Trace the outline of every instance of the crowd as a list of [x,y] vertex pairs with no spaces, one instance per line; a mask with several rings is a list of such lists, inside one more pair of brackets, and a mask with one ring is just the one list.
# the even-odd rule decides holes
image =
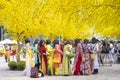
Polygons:
[[[37,69],[41,69],[45,76],[46,75],[57,75],[55,76],[62,75],[66,76],[73,75],[85,75],[98,74],[99,72],[99,68],[100,64],[104,65],[104,59],[106,59],[108,57],[110,65],[111,67],[112,65],[112,64],[115,60],[114,55],[115,53],[120,52],[120,42],[116,43],[114,43],[111,41],[99,41],[98,39],[94,38],[93,37],[90,41],[86,39],[82,41],[81,39],[69,40],[65,40],[61,42],[58,41],[60,40],[54,40],[51,44],[51,42],[49,39],[45,41],[36,39],[31,52],[30,44],[30,40],[28,39],[27,38],[25,42],[26,44],[26,65],[25,74],[29,76],[30,76],[31,72],[31,67],[37,67]],[[33,53],[35,54],[35,59],[33,63],[32,58]]]
[[[26,67],[24,71],[24,74],[27,76],[31,76],[31,69],[34,67],[38,68],[37,69],[42,71],[44,75],[54,75],[58,76],[61,75],[65,76],[76,75],[85,75],[98,74],[99,72],[99,66],[103,65],[104,67],[104,62],[105,62],[107,58],[111,67],[113,62],[114,63],[116,58],[115,57],[114,53],[119,53],[120,55],[120,41],[116,42],[105,40],[103,40],[101,41],[95,38],[90,39],[92,40],[85,39],[82,41],[81,39],[67,40],[60,41],[56,39],[52,43],[50,39],[46,40],[40,40],[36,39],[31,49],[30,40],[28,39],[25,40],[24,55],[25,60],[26,58]],[[5,46],[6,52],[6,56],[8,60],[10,60],[8,54],[7,50],[8,52],[7,46]],[[14,50],[13,52],[13,56],[15,54]]]

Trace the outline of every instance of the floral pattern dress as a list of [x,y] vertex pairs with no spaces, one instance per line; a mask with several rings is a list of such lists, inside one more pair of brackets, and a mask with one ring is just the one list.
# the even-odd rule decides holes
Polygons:
[[92,74],[91,73],[90,60],[90,49],[89,51],[90,48],[88,44],[83,44],[83,56],[85,60],[82,64],[82,70],[83,74],[88,75]]
[[82,63],[82,47],[81,43],[78,43],[76,49],[75,47],[75,52],[74,63],[73,67],[74,75],[82,75],[81,65]]

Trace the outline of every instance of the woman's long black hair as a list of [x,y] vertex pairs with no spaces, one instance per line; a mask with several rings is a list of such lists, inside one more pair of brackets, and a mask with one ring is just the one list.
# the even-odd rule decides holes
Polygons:
[[40,40],[39,45],[41,47],[45,41],[44,40]]
[[37,38],[34,42],[33,47],[34,45],[34,48],[36,43],[37,45],[39,40]]
[[54,43],[54,48],[56,44],[59,44],[59,40],[55,39],[57,40],[54,40],[53,45]]
[[79,39],[75,39],[75,46],[76,48],[79,42]]
[[25,39],[25,44],[30,43],[30,39],[28,38]]

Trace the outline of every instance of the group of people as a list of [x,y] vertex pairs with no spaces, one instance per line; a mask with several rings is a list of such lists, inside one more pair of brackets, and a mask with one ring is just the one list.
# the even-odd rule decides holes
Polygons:
[[[60,41],[56,39],[52,43],[50,39],[46,40],[40,40],[36,39],[32,47],[30,45],[30,40],[28,39],[25,40],[24,55],[25,60],[26,58],[26,67],[24,71],[25,75],[30,76],[31,74],[31,69],[32,67],[36,67],[37,69],[42,71],[44,74],[45,75],[55,75],[57,76],[62,75],[66,76],[73,75],[85,75],[98,74],[99,70],[99,67],[101,64],[104,65],[105,59],[108,58],[109,60],[110,65],[112,66],[112,63],[115,62],[115,58],[114,54],[117,53],[119,53],[120,55],[120,41],[116,42],[104,40],[100,41],[98,39],[94,38],[90,39],[92,40],[85,39],[82,41],[81,39],[67,40]],[[12,50],[10,53],[9,46],[7,45],[4,46],[5,52],[5,56],[6,62],[10,61],[10,55],[13,55],[13,59],[17,49],[16,46],[13,46]],[[72,58],[71,56],[72,54]]]
[[[46,40],[47,41],[41,40],[39,41],[38,39],[36,40],[35,41],[31,51],[30,42],[30,40],[28,39],[25,40],[26,46],[26,62],[25,75],[30,76],[31,72],[31,67],[35,67],[39,70],[41,70],[44,74],[45,75],[55,75],[57,76],[62,75],[66,76],[73,75],[85,75],[98,74],[99,70],[99,68],[100,64],[104,65],[104,60],[106,55],[108,55],[109,61],[110,61],[110,65],[112,65],[114,58],[113,54],[116,53],[116,50],[119,51],[120,43],[118,42],[119,43],[115,45],[112,41],[99,41],[98,39],[94,38],[93,37],[90,41],[86,39],[82,41],[81,39],[67,40],[63,40],[65,41],[60,42],[57,39],[52,42],[51,41],[50,39]],[[73,58],[72,56],[71,58],[71,54],[74,54]],[[117,48],[115,47],[116,45],[117,47]],[[33,59],[34,57],[34,61]]]
[[12,60],[14,60],[14,58],[17,53],[16,49],[17,51],[17,47],[14,43],[14,45],[12,45],[12,47],[7,44],[4,44],[4,48],[5,58],[6,62],[9,62],[10,60],[10,56],[12,56]]

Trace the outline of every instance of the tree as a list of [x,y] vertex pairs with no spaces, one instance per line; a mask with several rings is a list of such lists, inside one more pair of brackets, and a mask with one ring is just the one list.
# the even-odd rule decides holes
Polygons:
[[20,49],[20,44],[19,44],[24,38],[25,37],[38,36],[38,32],[39,32],[38,26],[41,26],[40,22],[36,22],[39,20],[39,21],[41,20],[42,22],[42,15],[40,20],[40,18],[36,18],[41,15],[43,14],[39,12],[41,11],[39,10],[43,9],[40,7],[43,7],[44,2],[40,2],[39,0],[1,0],[0,5],[0,11],[1,13],[0,18],[0,22],[3,26],[4,25],[5,28],[7,33],[9,33],[9,35],[13,38],[17,40],[18,47],[17,52],[17,61],[20,61],[19,55]]
[[[42,35],[55,38],[55,37],[60,36],[65,39],[78,38],[90,38],[91,36],[91,30],[93,30],[94,34],[100,33],[99,34],[102,36],[107,36],[108,34],[112,37],[116,36],[120,37],[118,32],[120,24],[120,18],[119,16],[120,12],[119,7],[120,9],[120,1],[118,0],[86,0],[88,1],[82,0],[1,0],[0,3],[0,13],[1,11],[0,20],[0,25],[4,25],[5,26],[8,33],[13,37],[17,39],[18,45],[21,40],[19,40],[24,38],[24,36],[29,37],[37,37],[38,35]],[[106,34],[106,31],[107,29],[112,30],[114,26],[115,28],[116,26],[115,31],[111,31],[111,33],[110,35],[108,30]],[[113,34],[116,33],[118,34]],[[19,53],[19,48],[18,51]]]

